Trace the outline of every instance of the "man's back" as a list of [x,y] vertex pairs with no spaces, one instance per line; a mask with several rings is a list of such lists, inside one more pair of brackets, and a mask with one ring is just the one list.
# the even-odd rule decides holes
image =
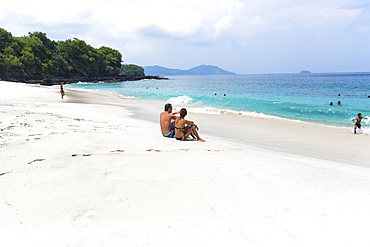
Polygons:
[[162,112],[160,115],[160,122],[161,130],[162,134],[166,134],[170,132],[171,130],[170,126],[171,122],[171,120],[175,118],[175,116],[171,113],[166,112]]

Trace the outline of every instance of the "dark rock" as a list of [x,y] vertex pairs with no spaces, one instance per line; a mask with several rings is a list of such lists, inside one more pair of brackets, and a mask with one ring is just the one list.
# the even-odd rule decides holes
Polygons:
[[3,79],[7,81],[18,82],[33,84],[37,84],[49,86],[54,85],[60,85],[61,83],[65,84],[69,84],[81,82],[88,82],[93,83],[104,82],[108,82],[131,81],[136,81],[140,80],[149,79],[159,80],[168,79],[163,77],[157,76],[131,76],[119,75],[117,76],[94,77],[85,77],[63,78],[45,78],[31,79],[15,78],[11,78]]

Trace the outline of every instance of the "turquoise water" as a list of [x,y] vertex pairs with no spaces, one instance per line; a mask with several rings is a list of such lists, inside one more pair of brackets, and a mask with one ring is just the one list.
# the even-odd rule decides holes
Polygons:
[[[192,76],[170,76],[168,80],[151,80],[111,83],[83,83],[68,85],[68,87],[107,91],[146,100],[156,100],[165,102],[172,102],[175,108],[185,107],[194,112],[200,112],[212,114],[222,114],[226,112],[263,117],[277,117],[325,124],[339,127],[352,126],[351,120],[360,112],[365,116],[370,116],[370,98],[366,95],[370,95],[370,74],[362,73],[342,74],[286,74],[242,75]],[[370,121],[365,121],[364,126],[368,125]],[[341,105],[336,104],[341,100]],[[333,101],[333,106],[328,104]]]

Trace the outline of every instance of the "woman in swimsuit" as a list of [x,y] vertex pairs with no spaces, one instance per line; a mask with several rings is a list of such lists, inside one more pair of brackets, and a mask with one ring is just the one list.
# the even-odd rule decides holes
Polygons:
[[184,108],[182,108],[179,113],[181,115],[175,121],[175,136],[177,140],[186,141],[187,139],[190,135],[195,136],[198,141],[206,142],[202,139],[199,136],[198,131],[198,127],[194,122],[186,120],[185,117],[187,114],[187,110]]

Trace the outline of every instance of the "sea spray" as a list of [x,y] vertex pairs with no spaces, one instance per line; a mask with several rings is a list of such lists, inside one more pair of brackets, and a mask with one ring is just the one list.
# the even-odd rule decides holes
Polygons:
[[169,102],[173,104],[189,104],[193,102],[191,101],[195,100],[191,98],[191,97],[184,95],[183,96],[173,97],[167,100]]

